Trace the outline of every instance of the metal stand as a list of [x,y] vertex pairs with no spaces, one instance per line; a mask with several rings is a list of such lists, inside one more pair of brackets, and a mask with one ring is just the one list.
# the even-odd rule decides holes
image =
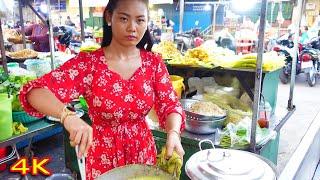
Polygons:
[[267,0],[262,0],[261,10],[260,17],[260,22],[259,33],[258,40],[259,38],[258,45],[258,53],[256,65],[255,87],[254,93],[253,110],[253,114],[251,126],[250,145],[250,150],[255,153],[256,143],[256,129],[258,116],[259,110],[260,98],[261,88],[262,68],[263,57],[264,49],[264,38],[265,30],[266,18],[267,4]]
[[298,49],[299,29],[300,26],[303,7],[303,4],[304,0],[298,0],[298,18],[299,20],[294,22],[295,24],[294,44],[294,48],[295,52],[293,55],[292,60],[291,77],[290,87],[290,91],[288,103],[288,110],[290,110],[294,109],[293,100],[294,87],[296,74],[296,67],[298,56],[299,49],[298,51]]
[[0,48],[2,60],[2,63],[5,73],[8,74],[7,61],[5,53],[4,41],[3,36],[2,27],[1,25],[2,23],[0,18]]
[[81,34],[81,39],[84,43],[85,39],[84,24],[83,21],[83,13],[82,0],[79,0],[79,10],[80,20]]

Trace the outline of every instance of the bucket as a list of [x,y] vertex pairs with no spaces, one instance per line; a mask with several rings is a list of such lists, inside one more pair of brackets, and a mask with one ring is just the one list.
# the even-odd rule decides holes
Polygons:
[[12,104],[11,106],[12,97],[8,98],[8,95],[6,94],[0,94],[0,115],[1,113],[0,120],[0,141],[2,141],[11,137],[13,133],[12,126]]
[[174,75],[170,75],[170,80],[172,83],[172,85],[177,94],[178,98],[181,99],[182,92],[185,88],[185,86],[183,82],[184,80],[184,78],[180,76]]

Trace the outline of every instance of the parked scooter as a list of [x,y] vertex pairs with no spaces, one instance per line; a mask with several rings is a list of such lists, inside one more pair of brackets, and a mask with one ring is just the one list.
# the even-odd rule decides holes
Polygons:
[[299,58],[303,63],[302,62],[302,67],[307,74],[307,81],[310,87],[311,87],[315,86],[317,78],[317,76],[320,72],[320,60],[319,62],[320,56],[320,41],[318,36],[317,38],[313,38],[310,42],[305,45],[304,45],[303,49],[300,54]]
[[[301,73],[307,73],[307,79],[309,86],[313,87],[316,83],[316,76],[318,71],[319,73],[319,51],[313,48],[311,43],[305,44],[307,45],[301,45],[303,44],[299,43],[299,49],[296,61],[297,61],[296,66],[296,75],[300,74]],[[277,44],[274,46],[273,50],[286,57],[285,61],[285,65],[282,70],[280,74],[280,80],[283,84],[287,84],[289,82],[291,73],[292,63],[293,56],[295,52],[293,48],[294,46],[292,39],[293,34],[289,34],[281,37],[277,40]],[[312,42],[315,44],[313,41]]]
[[[280,73],[280,80],[283,84],[287,84],[289,82],[290,78],[291,71],[292,65],[292,61],[294,53],[294,48],[293,50],[294,44],[292,38],[293,34],[287,34],[282,36],[276,41],[276,45],[273,48],[274,51],[278,52],[278,54],[285,57],[285,65]],[[299,60],[298,56],[297,55],[296,74],[300,74],[301,72],[301,63]],[[300,45],[299,48],[300,50]]]
[[200,34],[200,29],[198,28],[196,28],[184,33],[179,33],[175,35],[175,41],[177,44],[177,48],[182,52],[184,52],[190,49],[200,46],[203,42],[204,41]]

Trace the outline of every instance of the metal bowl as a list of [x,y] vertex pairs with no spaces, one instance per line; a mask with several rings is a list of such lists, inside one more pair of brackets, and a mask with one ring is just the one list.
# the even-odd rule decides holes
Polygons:
[[215,133],[217,128],[222,128],[226,119],[226,117],[218,119],[217,119],[210,121],[203,121],[191,119],[190,120],[187,116],[186,121],[186,130],[192,133],[201,134],[211,134]]
[[199,100],[191,99],[181,99],[180,102],[182,106],[185,111],[187,118],[195,120],[204,121],[210,121],[221,120],[222,118],[226,118],[227,113],[225,112],[223,116],[207,116],[191,112],[190,109],[192,104],[197,102],[201,102]]

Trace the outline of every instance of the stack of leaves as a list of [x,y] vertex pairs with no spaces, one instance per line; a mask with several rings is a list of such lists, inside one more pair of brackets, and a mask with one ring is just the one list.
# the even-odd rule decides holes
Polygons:
[[171,157],[167,161],[166,154],[166,147],[163,147],[160,154],[157,155],[157,166],[163,170],[167,172],[175,177],[175,179],[179,179],[180,175],[181,175],[182,161],[179,155],[174,151]]
[[[285,65],[285,57],[279,56],[274,52],[263,53],[263,62],[262,69],[265,71],[272,71],[278,69],[279,69]],[[252,54],[243,55],[233,66],[233,68],[246,69],[256,69],[257,55],[256,53],[252,53]]]

